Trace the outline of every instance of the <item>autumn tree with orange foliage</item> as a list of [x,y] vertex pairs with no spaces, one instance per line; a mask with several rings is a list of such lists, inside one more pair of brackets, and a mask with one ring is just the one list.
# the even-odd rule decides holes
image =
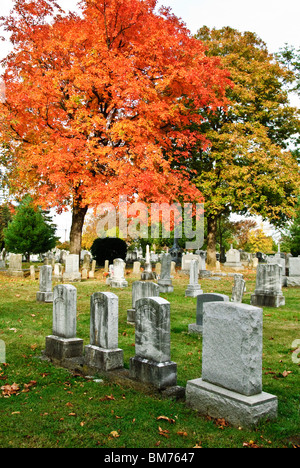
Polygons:
[[[79,13],[65,13],[53,0],[15,1],[11,16],[2,19],[2,26],[10,33],[13,50],[4,61],[5,71],[6,101],[1,105],[0,132],[6,151],[6,163],[12,188],[17,194],[30,193],[44,208],[56,207],[59,211],[71,205],[73,217],[70,237],[71,253],[80,253],[82,229],[87,209],[106,201],[117,202],[120,194],[130,197],[137,194],[140,201],[171,202],[175,200],[201,200],[201,193],[186,178],[182,159],[189,156],[191,147],[196,144],[206,148],[206,137],[191,129],[193,124],[200,125],[202,118],[198,108],[214,110],[225,105],[224,87],[228,82],[227,73],[219,67],[219,59],[206,56],[202,43],[191,36],[185,25],[166,8],[156,10],[157,0],[81,0]],[[177,168],[171,169],[171,163],[180,156],[180,163]],[[185,152],[177,152],[175,148],[184,146]]]

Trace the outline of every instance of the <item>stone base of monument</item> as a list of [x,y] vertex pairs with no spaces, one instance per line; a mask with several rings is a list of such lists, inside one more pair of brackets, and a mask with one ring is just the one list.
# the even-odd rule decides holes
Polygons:
[[188,325],[188,329],[189,333],[201,334],[202,336],[203,332],[203,326],[199,325],[195,323]]
[[269,307],[276,307],[284,306],[285,304],[285,297],[282,295],[269,294],[265,293],[266,294],[253,294],[251,297],[251,305],[253,306],[264,307],[262,306]]
[[300,287],[300,276],[296,276],[292,277],[286,277],[286,286],[289,287]]
[[185,292],[185,296],[188,297],[197,297],[199,295],[203,294],[203,290],[201,289],[200,285],[188,285],[186,290]]
[[159,389],[163,389],[172,386],[176,386],[177,382],[177,364],[171,361],[167,362],[160,363],[146,359],[135,356],[130,359],[130,377],[134,379],[151,385]]
[[188,406],[198,411],[200,414],[214,418],[223,418],[233,426],[250,428],[257,425],[262,420],[266,420],[277,419],[278,400],[276,396],[263,392],[259,394],[251,396],[246,396],[223,388],[200,379],[191,380],[187,382],[186,391],[186,402]]
[[36,297],[37,302],[53,303],[53,292],[37,292]]
[[71,273],[63,273],[63,281],[66,282],[74,282],[81,281],[82,277],[81,278],[81,273],[77,272],[78,273],[75,272]]
[[24,272],[20,270],[12,270],[8,269],[7,271],[9,276],[16,277],[18,277],[23,278],[24,276]]
[[159,291],[162,293],[170,293],[174,292],[174,288],[171,281],[167,280],[166,281],[162,280],[159,280],[158,283],[159,287]]
[[64,338],[52,335],[46,337],[46,342],[45,355],[51,359],[55,359],[60,361],[65,359],[77,357],[81,357],[83,354],[83,340],[78,338]]
[[125,280],[119,280],[111,279],[110,282],[110,286],[114,288],[123,288],[128,287],[128,282]]
[[238,271],[244,270],[244,265],[243,267],[242,263],[229,262],[226,262],[222,265],[226,268],[228,268]]
[[127,312],[127,322],[130,323],[134,324],[135,322],[136,310],[134,309],[128,309]]
[[141,273],[141,280],[144,281],[152,280],[156,279],[156,274],[152,272],[149,272],[145,271]]
[[118,348],[116,349],[105,349],[95,346],[91,345],[87,345],[85,348],[85,365],[89,367],[101,370],[108,371],[116,369],[123,368],[124,365],[123,350]]

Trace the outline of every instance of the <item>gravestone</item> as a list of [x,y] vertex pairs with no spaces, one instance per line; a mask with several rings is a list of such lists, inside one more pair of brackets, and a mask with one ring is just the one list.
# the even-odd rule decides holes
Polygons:
[[127,310],[127,321],[132,324],[136,323],[135,322],[136,308],[136,302],[140,299],[150,297],[159,297],[160,291],[158,284],[153,282],[145,281],[146,282],[139,281],[135,281],[132,285],[132,308]]
[[54,279],[58,281],[61,281],[63,277],[63,267],[61,263],[55,263],[54,267],[54,271],[53,278]]
[[89,278],[91,279],[95,277],[96,261],[97,260],[93,260],[91,264],[91,268],[89,272]]
[[229,298],[227,295],[215,293],[203,293],[205,294],[198,295],[197,298],[196,321],[196,323],[190,324],[189,323],[188,329],[190,333],[194,333],[201,334],[203,333],[203,320],[204,304],[208,302],[229,302]]
[[244,304],[225,302],[205,303],[204,310],[202,356],[202,378],[188,381],[186,388],[186,404],[204,415],[214,418],[223,418],[234,426],[249,427],[256,426],[261,420],[277,418],[277,397],[262,391],[262,341],[263,313],[262,309]]
[[104,271],[104,272],[108,272],[109,270],[109,260],[105,260]]
[[91,258],[90,254],[86,253],[85,252],[83,262],[82,269],[87,269],[85,270],[90,271],[90,268]]
[[110,283],[111,287],[116,288],[123,288],[128,286],[128,282],[125,279],[125,264],[124,260],[120,259],[114,259],[113,266],[113,275],[110,279]]
[[80,281],[81,279],[81,274],[79,271],[79,255],[75,254],[71,254],[66,257],[66,264],[65,271],[63,274],[63,281],[66,282],[71,282]]
[[161,269],[160,278],[158,281],[160,292],[165,293],[171,293],[175,290],[172,284],[171,275],[171,266],[172,258],[171,256],[168,252],[167,254],[163,254],[161,257]]
[[300,286],[300,257],[297,258],[291,257],[289,259],[289,275],[287,278],[287,286],[290,287]]
[[161,262],[157,262],[155,266],[155,272],[157,277],[160,277],[161,271]]
[[141,279],[142,281],[151,280],[155,279],[155,275],[152,270],[151,260],[150,253],[150,248],[148,244],[146,247],[146,254],[144,270],[141,274]]
[[231,301],[233,302],[242,303],[245,290],[245,286],[246,284],[242,274],[235,274],[234,277],[234,283],[232,291],[232,296]]
[[273,256],[267,256],[266,260],[268,264],[278,264],[282,266],[282,285],[283,287],[287,286],[286,269],[286,260],[284,254],[277,253]]
[[163,389],[170,386],[175,386],[177,382],[177,364],[171,361],[170,348],[170,303],[161,297],[139,299],[136,303],[135,353],[135,357],[130,359],[130,374],[131,378],[150,384],[159,389]]
[[30,276],[31,280],[35,280],[35,268],[32,264],[30,267]]
[[118,348],[118,298],[115,294],[108,292],[98,292],[93,294],[91,298],[90,327],[90,344],[85,347],[85,364],[89,367],[107,371],[123,367],[123,350]]
[[227,267],[236,270],[240,270],[244,269],[244,267],[241,262],[240,250],[233,249],[232,244],[231,247],[229,251],[227,252],[226,253],[226,262],[224,263],[224,267]]
[[185,296],[188,297],[195,297],[199,295],[199,294],[203,294],[203,292],[200,285],[198,280],[199,270],[199,264],[197,260],[191,260],[190,265],[190,275],[189,284],[185,292]]
[[22,269],[22,254],[10,254],[9,259],[9,264],[8,273],[10,276],[17,277],[24,277],[24,273]]
[[282,267],[277,264],[266,264],[260,263],[257,268],[256,281],[256,286],[254,294],[251,297],[251,305],[256,306],[279,307],[285,305],[285,299],[282,292]]
[[37,291],[36,298],[37,302],[42,302],[51,303],[53,302],[52,281],[52,266],[50,265],[45,265],[40,268],[39,277],[39,281],[40,289],[38,293]]
[[76,338],[76,328],[77,320],[76,316],[77,312],[77,289],[72,285],[58,285],[54,287],[53,296],[53,330],[52,335],[46,337],[46,344],[45,355],[51,359],[53,359],[61,361],[68,358],[74,358],[81,357],[83,353],[83,340]]
[[88,279],[88,270],[84,268],[83,268],[81,272],[81,279],[84,281]]
[[133,264],[133,275],[135,276],[139,276],[140,274],[141,263],[139,261],[135,261]]

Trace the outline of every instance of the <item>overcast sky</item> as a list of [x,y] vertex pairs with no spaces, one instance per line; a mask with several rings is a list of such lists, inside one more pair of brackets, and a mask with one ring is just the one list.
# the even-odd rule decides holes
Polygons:
[[[252,0],[247,2],[240,0],[159,0],[157,5],[162,5],[170,7],[175,15],[181,18],[193,34],[204,25],[212,28],[214,27],[218,29],[224,26],[229,26],[241,31],[248,31],[255,32],[267,45],[269,52],[278,52],[286,43],[300,49],[300,0]],[[8,14],[11,9],[13,4],[13,0],[0,0],[0,16]],[[70,224],[70,219],[65,217],[63,220],[57,218],[53,221],[59,222],[59,235],[65,235],[65,229],[69,230]],[[72,9],[77,5],[77,0],[57,0],[62,7]],[[6,56],[9,50],[7,42],[0,42],[0,58]]]
[[[270,52],[276,52],[287,43],[296,47],[300,47],[300,31],[299,25],[300,17],[300,0],[252,0],[248,2],[241,0],[159,0],[157,4],[171,7],[176,16],[181,17],[193,34],[204,25],[211,28],[215,27],[220,28],[224,26],[229,26],[242,31],[247,31],[256,32],[261,39],[266,42]],[[6,15],[10,10],[13,4],[13,0],[0,0],[0,15]],[[57,0],[62,7],[73,9],[77,5],[77,0]],[[1,55],[6,55],[6,46],[4,42],[0,46]]]

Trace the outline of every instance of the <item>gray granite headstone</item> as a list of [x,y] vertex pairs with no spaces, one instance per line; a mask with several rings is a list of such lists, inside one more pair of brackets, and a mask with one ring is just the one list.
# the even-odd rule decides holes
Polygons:
[[262,264],[262,263],[258,265],[256,277],[256,286],[254,294],[251,297],[251,305],[256,306],[279,307],[285,305],[285,299],[282,292],[282,266],[277,264]]
[[52,266],[50,265],[45,265],[40,268],[39,279],[40,289],[36,296],[37,301],[40,302],[52,303],[53,301],[52,284]]
[[158,281],[160,292],[165,293],[170,293],[174,291],[174,288],[172,284],[171,275],[171,267],[172,259],[171,255],[168,252],[167,254],[163,254],[161,257],[161,267],[160,278]]
[[148,297],[158,297],[160,294],[160,290],[158,284],[148,281],[136,281],[132,283],[132,308],[127,310],[127,321],[132,324],[135,323],[136,306],[136,302],[140,299]]
[[77,314],[77,291],[75,287],[71,285],[57,285],[53,291],[53,334],[47,337],[46,338],[46,344],[45,355],[51,359],[55,359],[60,361],[66,358],[82,357],[83,349],[83,340],[76,338]]
[[118,296],[109,292],[98,292],[93,294],[91,298],[90,333],[90,344],[85,347],[85,363],[88,367],[95,368],[107,371],[123,367],[123,350],[118,348]]
[[199,411],[201,414],[215,418],[223,418],[235,426],[250,427],[257,425],[260,420],[277,418],[277,397],[262,391],[262,339],[263,313],[262,309],[244,304],[225,302],[213,302],[204,304],[202,359],[202,378],[188,381],[186,388],[186,399],[187,405]]
[[177,379],[177,364],[171,361],[170,340],[170,303],[164,299],[159,297],[151,297],[138,300],[136,304],[135,357],[130,359],[130,374],[132,378],[136,379],[160,389],[176,385]]
[[190,333],[195,333],[202,334],[203,330],[203,318],[204,304],[208,302],[229,302],[229,297],[226,295],[215,293],[205,293],[198,296],[197,297],[196,323],[192,324],[191,325],[190,323],[188,328]]

